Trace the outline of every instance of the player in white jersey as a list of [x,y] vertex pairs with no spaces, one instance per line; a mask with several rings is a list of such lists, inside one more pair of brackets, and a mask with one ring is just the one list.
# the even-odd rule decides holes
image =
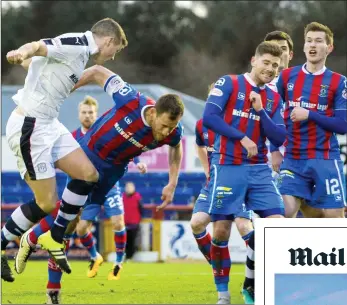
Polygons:
[[[70,33],[51,38],[25,44],[18,49],[7,53],[7,61],[12,64],[20,64],[29,68],[24,87],[17,92],[13,99],[17,106],[9,118],[6,128],[6,134],[9,146],[17,158],[18,168],[22,177],[34,193],[35,200],[16,209],[1,231],[2,250],[4,250],[8,241],[24,232],[54,209],[57,199],[55,169],[58,168],[68,174],[72,179],[67,185],[62,196],[62,203],[56,220],[51,232],[52,236],[41,245],[61,266],[64,271],[71,272],[63,248],[63,236],[68,223],[75,218],[80,208],[85,203],[87,196],[98,180],[98,175],[97,171],[71,134],[57,119],[61,105],[81,76],[89,58],[93,58],[95,63],[102,65],[106,61],[114,58],[115,54],[127,46],[127,39],[121,26],[111,18],[105,18],[94,25],[91,30],[83,33]],[[8,277],[1,276],[6,280],[13,281],[13,277],[8,266],[6,258],[2,255],[2,272],[6,270]]]

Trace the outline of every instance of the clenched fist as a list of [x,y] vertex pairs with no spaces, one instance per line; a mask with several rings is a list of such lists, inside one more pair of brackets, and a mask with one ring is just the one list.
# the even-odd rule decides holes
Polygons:
[[306,109],[301,107],[295,107],[292,112],[291,111],[290,117],[293,122],[298,122],[303,121],[308,119],[309,114],[309,110]]
[[250,100],[255,111],[258,112],[263,109],[262,102],[260,94],[259,94],[254,91],[252,91],[249,96]]
[[24,60],[24,56],[23,55],[20,51],[16,50],[11,50],[13,51],[8,52],[6,56],[7,60],[10,64],[22,64],[23,60]]
[[246,136],[240,141],[242,146],[246,149],[248,154],[247,157],[250,158],[251,158],[257,155],[258,153],[258,149],[256,144],[250,139]]

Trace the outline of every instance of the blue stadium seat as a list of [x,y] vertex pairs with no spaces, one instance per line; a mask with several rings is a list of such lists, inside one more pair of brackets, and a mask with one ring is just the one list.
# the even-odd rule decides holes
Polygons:
[[[145,203],[160,203],[162,188],[168,183],[169,173],[148,173],[144,175],[135,172],[133,173],[128,173],[121,179],[120,183],[121,187],[124,187],[127,181],[132,181],[135,183],[137,190],[143,197]],[[12,203],[16,203],[25,202],[31,200],[33,196],[31,191],[24,180],[22,180],[19,174],[15,172],[2,173],[2,194],[3,202]],[[186,204],[189,199],[192,195],[197,196],[205,182],[205,178],[204,173],[180,173],[178,184],[175,195],[174,204]],[[56,176],[58,193],[59,197],[61,196],[66,184],[66,174],[58,171]]]

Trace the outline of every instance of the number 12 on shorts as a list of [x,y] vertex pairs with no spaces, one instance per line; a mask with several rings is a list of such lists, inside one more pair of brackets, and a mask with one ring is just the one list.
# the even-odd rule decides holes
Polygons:
[[327,195],[331,195],[340,194],[340,190],[339,187],[340,187],[338,179],[332,178],[334,179],[327,179],[325,180],[326,184],[326,187]]

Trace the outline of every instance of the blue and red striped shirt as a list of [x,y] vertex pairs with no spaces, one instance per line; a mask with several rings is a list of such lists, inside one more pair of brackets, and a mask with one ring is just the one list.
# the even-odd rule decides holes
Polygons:
[[80,127],[78,128],[72,132],[73,137],[79,142],[80,139],[84,137],[85,133],[82,132],[82,127]]
[[266,112],[275,123],[279,125],[284,125],[283,118],[281,114],[282,106],[283,102],[279,94],[266,86],[261,87],[257,87],[246,73],[241,75],[225,75],[216,82],[214,87],[210,92],[207,103],[212,103],[219,107],[223,112],[224,120],[231,126],[242,132],[258,146],[258,155],[250,159],[247,158],[247,151],[241,144],[240,140],[234,140],[222,135],[216,134],[215,144],[214,146],[215,150],[212,154],[212,164],[231,164],[235,165],[248,164],[261,164],[267,162],[267,154],[266,137],[264,132],[261,127],[261,118],[253,108],[249,96],[252,90],[261,95],[263,107]]
[[207,128],[203,125],[203,120],[201,119],[197,121],[195,129],[196,143],[197,145],[202,147],[206,147],[208,155],[208,160],[210,166],[211,160],[211,156],[214,149],[215,133],[211,130]]
[[305,65],[301,65],[286,69],[282,71],[278,80],[277,85],[278,92],[282,97],[285,102],[284,119],[287,130],[287,135],[285,143],[285,157],[296,159],[340,159],[340,152],[337,138],[335,133],[325,130],[314,122],[310,120],[298,122],[293,122],[290,118],[290,114],[295,107],[301,107],[328,117],[333,117],[335,112],[339,110],[347,111],[347,82],[345,77],[324,67],[322,70],[312,74],[306,70]]
[[183,133],[183,127],[180,122],[175,129],[163,141],[156,141],[153,136],[152,129],[145,120],[144,114],[146,109],[155,105],[155,101],[145,96],[139,92],[129,84],[123,81],[119,75],[112,75],[105,83],[104,89],[113,99],[115,106],[102,115],[92,126],[86,134],[83,140],[83,144],[85,145],[107,163],[120,164],[128,163],[130,160],[144,152],[160,147],[166,144],[172,146],[177,146],[181,140]]

